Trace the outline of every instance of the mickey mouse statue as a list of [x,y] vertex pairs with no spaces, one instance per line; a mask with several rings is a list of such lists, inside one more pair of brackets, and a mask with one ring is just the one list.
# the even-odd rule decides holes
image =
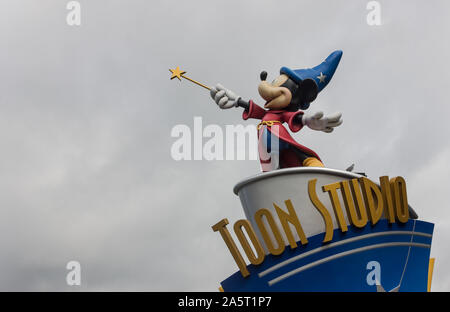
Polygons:
[[314,130],[330,133],[343,122],[341,113],[337,113],[326,116],[320,111],[309,115],[301,111],[308,109],[311,103],[330,81],[341,59],[342,51],[337,51],[332,53],[319,65],[313,68],[293,70],[283,66],[280,70],[280,75],[270,83],[266,82],[267,71],[262,71],[260,75],[261,82],[258,87],[259,94],[266,102],[263,109],[251,100],[247,102],[233,92],[218,84],[211,89],[210,95],[221,109],[228,109],[234,107],[244,107],[243,119],[253,118],[262,120],[257,126],[259,142],[258,146],[261,165],[263,172],[284,168],[304,166],[305,167],[325,167],[318,155],[312,150],[296,142],[282,124],[287,123],[291,132],[298,132],[305,125]]

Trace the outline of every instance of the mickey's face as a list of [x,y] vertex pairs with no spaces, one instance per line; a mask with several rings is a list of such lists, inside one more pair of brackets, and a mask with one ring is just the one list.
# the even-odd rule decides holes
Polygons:
[[258,87],[258,91],[260,95],[263,99],[267,101],[264,107],[271,110],[280,110],[286,108],[290,103],[292,99],[292,94],[290,90],[286,87],[282,86],[288,79],[287,75],[282,74],[270,83],[266,82],[267,72],[263,71],[260,76],[262,80]]
[[261,82],[258,87],[258,90],[261,97],[267,101],[264,107],[270,110],[277,110],[296,111],[300,109],[306,110],[312,101],[314,101],[318,93],[318,88],[316,82],[310,78],[302,80],[298,83],[293,80],[283,73],[274,80],[270,84],[266,82],[267,72],[264,71],[260,73]]

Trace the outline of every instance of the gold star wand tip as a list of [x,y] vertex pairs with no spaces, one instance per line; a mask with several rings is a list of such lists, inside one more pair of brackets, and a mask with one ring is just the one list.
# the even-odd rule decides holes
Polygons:
[[211,88],[205,85],[190,78],[184,75],[187,72],[180,70],[179,66],[177,66],[176,69],[169,69],[169,70],[172,74],[172,76],[170,78],[171,80],[175,78],[176,78],[181,81],[181,78],[187,79],[188,80],[208,90],[211,90]]

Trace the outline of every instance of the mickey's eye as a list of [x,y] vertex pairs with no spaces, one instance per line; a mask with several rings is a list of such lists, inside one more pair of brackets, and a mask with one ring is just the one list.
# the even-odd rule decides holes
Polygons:
[[278,77],[271,82],[272,86],[279,86],[280,84],[281,76]]
[[276,79],[275,78],[272,82],[272,86],[277,87],[281,86],[287,79],[287,76],[283,75],[278,76]]

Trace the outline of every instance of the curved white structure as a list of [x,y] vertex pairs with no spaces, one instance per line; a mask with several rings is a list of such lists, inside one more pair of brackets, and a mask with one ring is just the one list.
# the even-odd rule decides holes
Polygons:
[[[278,170],[259,174],[248,178],[238,183],[233,190],[240,198],[246,217],[252,224],[257,233],[259,240],[263,242],[262,237],[255,222],[254,217],[255,212],[262,208],[266,208],[276,217],[275,204],[286,211],[285,200],[291,200],[307,238],[325,231],[324,221],[318,210],[313,205],[308,194],[308,180],[317,179],[316,186],[316,192],[319,199],[331,213],[333,210],[328,193],[322,191],[322,186],[340,181],[363,177],[362,175],[355,173],[333,169],[313,167],[298,167]],[[338,226],[335,215],[331,214],[335,230]],[[410,218],[418,218],[415,213],[410,207]],[[282,228],[278,218],[274,218],[279,228]],[[283,231],[281,232],[286,243],[288,241]],[[293,229],[296,241],[300,239]],[[338,191],[338,195],[342,201],[342,194]],[[349,223],[346,213],[344,213],[347,223]]]

